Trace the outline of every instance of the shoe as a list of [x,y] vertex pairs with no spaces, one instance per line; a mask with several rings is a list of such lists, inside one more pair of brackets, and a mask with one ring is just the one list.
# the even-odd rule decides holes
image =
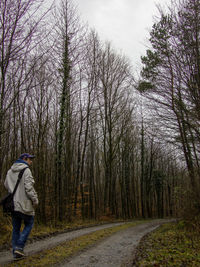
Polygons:
[[15,261],[19,261],[25,258],[22,256],[16,256],[15,254],[13,260]]
[[14,259],[19,259],[23,257],[25,257],[25,255],[23,251],[24,250],[19,249],[15,249],[14,254]]

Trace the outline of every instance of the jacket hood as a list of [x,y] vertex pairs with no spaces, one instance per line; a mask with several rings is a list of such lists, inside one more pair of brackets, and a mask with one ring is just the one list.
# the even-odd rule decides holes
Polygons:
[[16,162],[11,166],[11,170],[14,172],[20,172],[23,168],[28,167],[28,164],[26,163],[20,163]]

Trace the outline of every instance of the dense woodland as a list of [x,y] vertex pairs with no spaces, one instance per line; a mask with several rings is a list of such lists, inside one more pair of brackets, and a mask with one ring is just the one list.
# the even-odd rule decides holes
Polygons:
[[0,193],[4,194],[3,182],[7,171],[22,152],[29,152],[36,155],[32,168],[40,201],[36,216],[39,223],[69,221],[79,218],[101,219],[105,216],[123,219],[174,216],[179,216],[186,206],[196,214],[200,211],[199,184],[200,170],[200,5],[198,0],[182,0],[165,9],[160,8],[160,17],[156,18],[150,34],[149,47],[145,56],[141,58],[143,67],[139,77],[134,74],[129,59],[117,52],[110,43],[101,41],[97,33],[82,22],[72,0],[63,0],[48,9],[43,0],[0,0],[0,7],[0,169],[1,180]]

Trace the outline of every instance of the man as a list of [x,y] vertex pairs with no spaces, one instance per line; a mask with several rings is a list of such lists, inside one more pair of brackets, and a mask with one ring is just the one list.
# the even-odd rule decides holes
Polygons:
[[[12,166],[8,172],[5,181],[4,185],[9,192],[13,192],[15,186],[18,179],[18,176],[21,170],[25,168],[23,175],[14,196],[14,211],[12,214],[12,224],[13,228],[12,237],[12,241],[13,255],[14,259],[18,259],[24,257],[25,255],[23,251],[26,242],[31,231],[33,226],[34,218],[35,213],[34,208],[38,203],[38,197],[36,192],[33,186],[34,184],[34,180],[30,169],[29,168],[35,156],[27,153],[23,153],[19,158]],[[22,233],[20,230],[23,221],[24,223],[24,227]]]

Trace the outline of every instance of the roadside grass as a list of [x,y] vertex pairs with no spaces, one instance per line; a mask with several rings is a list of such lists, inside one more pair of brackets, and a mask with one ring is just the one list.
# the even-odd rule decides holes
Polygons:
[[70,223],[68,222],[59,223],[57,226],[53,226],[52,224],[47,225],[43,225],[37,224],[34,226],[30,235],[30,238],[35,239],[40,238],[43,236],[47,236],[52,234],[56,234],[72,230],[80,229],[81,228],[104,224],[107,223],[118,222],[121,220],[108,221],[104,221],[86,220],[77,220],[75,221]]
[[3,248],[4,246],[8,246],[8,245],[11,241],[11,237],[12,227],[11,218],[9,217],[4,217],[2,214],[2,212],[0,212],[0,237],[1,235],[0,242],[0,248]]
[[65,261],[70,257],[79,252],[93,245],[103,239],[110,236],[115,233],[119,231],[127,229],[127,228],[135,226],[139,224],[144,223],[144,221],[134,221],[136,222],[131,222],[121,225],[101,230],[99,230],[90,234],[84,235],[67,242],[65,242],[53,248],[44,250],[39,253],[35,254],[17,262],[13,262],[9,264],[5,265],[11,267],[15,266],[19,266],[19,264],[24,267],[29,266],[39,267],[46,266],[51,266],[57,264],[61,264]]
[[138,247],[137,246],[136,256],[133,262],[133,266],[137,266],[148,267],[153,266],[160,267],[158,266],[166,267],[170,266],[171,267],[193,266],[195,267],[200,266],[200,234],[199,229],[194,227],[188,226],[186,222],[181,221],[178,223],[170,223],[162,225],[159,229],[149,234],[142,239]]

